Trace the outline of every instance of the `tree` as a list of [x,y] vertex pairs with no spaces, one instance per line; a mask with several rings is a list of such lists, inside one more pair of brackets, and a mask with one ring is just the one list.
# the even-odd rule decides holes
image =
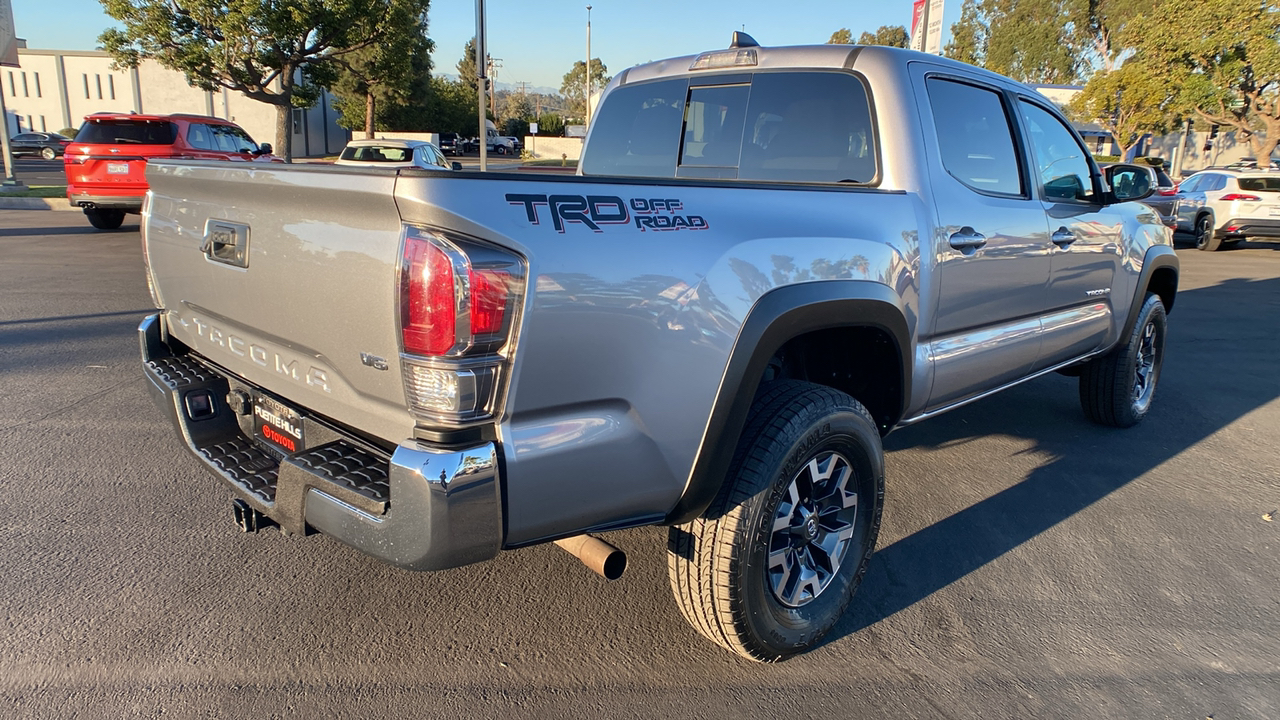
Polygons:
[[429,130],[440,132],[453,132],[468,136],[476,135],[478,126],[477,109],[477,95],[474,88],[469,88],[465,83],[452,81],[439,77],[431,77],[430,82],[430,92],[425,122]]
[[1068,84],[1077,81],[1082,63],[1069,13],[1074,3],[1088,0],[966,0],[962,8],[961,20],[952,27],[952,39],[943,51],[947,56],[977,65],[1028,83]]
[[906,48],[910,42],[910,38],[905,26],[882,26],[873,33],[863,31],[859,38],[858,45],[878,45],[891,47]]
[[1104,71],[1113,71],[1117,66],[1120,58],[1128,49],[1123,41],[1128,22],[1141,13],[1149,11],[1149,0],[1072,0],[1069,12],[1069,17],[1077,46],[1088,53],[1099,68]]
[[845,45],[852,44],[852,36],[851,31],[847,28],[842,28],[832,33],[832,34],[826,44],[841,44]]
[[951,38],[944,49],[944,56],[973,65],[981,66],[987,41],[988,28],[979,8],[977,0],[963,0],[960,19],[951,26]]
[[123,26],[103,31],[98,40],[119,67],[136,67],[143,59],[154,59],[165,67],[183,72],[188,83],[208,92],[226,88],[277,108],[276,149],[287,161],[292,159],[291,108],[311,106],[319,97],[320,89],[333,81],[336,59],[381,41],[393,29],[386,21],[396,0],[181,0],[102,0],[106,13]]
[[[432,42],[427,36],[427,0],[396,0],[387,20],[395,30],[384,35],[380,41],[335,59],[338,69],[333,87],[340,125],[354,130],[363,127],[366,138],[373,138],[375,128],[388,129],[378,112],[380,104],[404,105],[409,103],[411,95],[417,94],[415,105],[424,106],[429,88]],[[396,130],[406,130],[410,128],[391,126]]]
[[477,95],[477,89],[476,40],[473,36],[465,45],[463,55],[456,65],[459,77],[459,82],[468,87],[473,95]]
[[[565,97],[567,111],[570,116],[585,117],[586,111],[585,93],[586,75],[586,63],[582,61],[577,61],[569,72],[564,75],[560,93]],[[591,89],[592,97],[596,97],[599,91],[610,82],[612,78],[606,74],[608,68],[597,58],[591,58]]]
[[1163,133],[1168,126],[1170,94],[1164,79],[1151,73],[1145,66],[1129,62],[1112,71],[1100,70],[1091,77],[1081,92],[1072,99],[1068,111],[1074,120],[1086,123],[1096,123],[1110,133],[1119,147],[1121,159],[1126,158],[1130,149],[1147,133]]
[[1163,0],[1147,13],[1133,19],[1127,32],[1135,49],[1135,60],[1162,79],[1174,94],[1175,109],[1193,114],[1205,122],[1233,128],[1241,140],[1248,140],[1259,163],[1266,164],[1280,141],[1280,10],[1274,1],[1248,3],[1237,0]]
[[538,117],[539,131],[539,135],[546,136],[556,136],[563,135],[565,127],[564,118],[558,114],[550,113],[545,113]]

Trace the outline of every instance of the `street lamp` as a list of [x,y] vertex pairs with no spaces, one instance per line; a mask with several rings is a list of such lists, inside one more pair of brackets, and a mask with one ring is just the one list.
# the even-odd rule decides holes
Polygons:
[[590,15],[592,6],[587,4],[586,8],[588,12],[587,22],[586,57],[586,76],[585,97],[586,102],[585,125],[589,129],[591,118],[591,104],[590,100],[592,87],[591,78],[591,28]]

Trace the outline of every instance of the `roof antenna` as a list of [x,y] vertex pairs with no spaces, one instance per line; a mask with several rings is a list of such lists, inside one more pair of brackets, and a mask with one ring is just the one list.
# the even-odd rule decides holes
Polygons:
[[754,47],[759,47],[759,43],[746,33],[741,31],[733,31],[732,40],[730,45],[730,49]]

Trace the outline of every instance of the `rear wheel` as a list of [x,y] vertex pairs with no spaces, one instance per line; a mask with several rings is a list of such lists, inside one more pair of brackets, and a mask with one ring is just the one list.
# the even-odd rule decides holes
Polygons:
[[1197,249],[1205,251],[1216,251],[1221,247],[1222,240],[1215,235],[1212,217],[1208,215],[1202,215],[1197,219],[1195,232],[1196,236],[1196,245]]
[[109,230],[118,229],[122,224],[125,217],[125,212],[121,210],[101,209],[85,209],[84,213],[94,227],[98,229]]
[[56,151],[52,148],[46,147],[42,149],[41,154],[42,158],[46,160],[54,160],[56,157]]
[[863,577],[878,536],[884,489],[883,453],[878,431],[868,412],[852,397],[827,387],[796,381],[773,382],[756,400],[721,491],[701,518],[669,530],[669,573],[674,595],[683,615],[701,634],[735,653],[756,661],[777,661],[814,648],[839,620]]

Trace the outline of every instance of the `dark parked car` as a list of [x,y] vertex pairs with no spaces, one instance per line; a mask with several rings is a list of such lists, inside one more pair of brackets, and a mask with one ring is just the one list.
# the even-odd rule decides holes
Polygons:
[[440,133],[438,146],[441,152],[447,155],[452,154],[456,155],[460,153],[459,135],[455,133]]
[[36,155],[48,160],[52,160],[64,154],[68,145],[73,141],[69,138],[55,133],[22,133],[12,137],[10,143],[12,156]]

